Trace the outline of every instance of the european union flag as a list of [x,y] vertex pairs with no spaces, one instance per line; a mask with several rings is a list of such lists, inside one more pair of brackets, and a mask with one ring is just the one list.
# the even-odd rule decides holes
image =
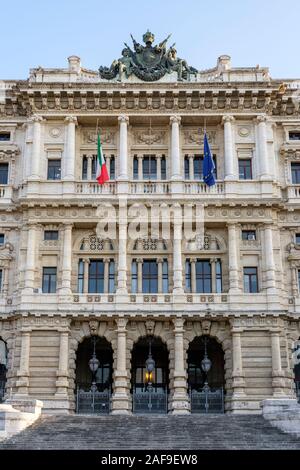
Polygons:
[[204,150],[203,171],[203,181],[209,186],[211,186],[215,184],[215,180],[213,172],[214,172],[215,168],[215,167],[211,153],[206,133],[205,131],[204,136]]

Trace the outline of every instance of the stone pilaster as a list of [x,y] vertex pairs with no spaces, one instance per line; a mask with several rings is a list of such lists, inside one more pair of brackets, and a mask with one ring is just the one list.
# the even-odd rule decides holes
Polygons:
[[238,242],[237,235],[237,224],[233,223],[228,223],[228,250],[229,272],[229,293],[236,293],[240,292],[239,283],[239,275],[238,254],[238,250],[237,246]]
[[21,335],[21,343],[20,362],[20,366],[17,375],[18,379],[16,383],[17,390],[16,397],[24,397],[28,396],[29,381],[29,377],[30,373],[29,370],[30,348],[30,330],[22,330]]
[[225,115],[222,119],[224,126],[224,150],[225,172],[225,180],[233,180],[237,178],[235,167],[235,154],[233,134],[233,124],[235,120],[233,116],[229,115]]
[[37,224],[30,224],[28,227],[27,245],[26,264],[24,288],[24,293],[32,293],[35,286],[35,277],[36,261],[37,239],[37,233],[39,228]]
[[129,118],[125,115],[118,116],[120,134],[119,147],[120,151],[119,152],[119,180],[128,180],[128,128]]
[[183,269],[182,264],[182,210],[180,204],[175,204],[174,207],[173,230],[173,292],[175,294],[183,294],[183,277],[182,273]]
[[265,245],[264,247],[265,257],[266,281],[266,288],[268,293],[272,294],[276,293],[275,269],[274,253],[273,242],[273,231],[272,226],[266,225],[264,230]]
[[271,333],[271,341],[272,363],[272,377],[273,397],[282,397],[284,394],[284,373],[282,369],[281,353],[280,346],[280,331],[273,330]]
[[66,224],[64,230],[63,252],[62,255],[62,265],[61,282],[60,295],[71,295],[71,283],[72,261],[72,224]]
[[32,149],[31,156],[30,175],[28,180],[40,180],[40,172],[41,150],[41,124],[43,120],[42,116],[37,115],[33,115],[31,119],[33,123],[33,134]]
[[171,180],[182,180],[181,167],[180,143],[180,133],[179,128],[181,120],[180,116],[175,115],[170,117],[171,129]]
[[77,123],[77,118],[74,116],[68,116],[65,118],[66,126],[66,147],[64,155],[64,174],[63,179],[69,181],[74,181],[75,177],[75,163],[76,141],[76,132],[75,128]]
[[266,125],[267,121],[267,116],[263,115],[258,116],[256,121],[257,125],[257,134],[258,152],[259,168],[260,180],[270,180],[271,178],[270,173],[268,156],[267,139],[267,129]]
[[127,319],[123,318],[119,318],[116,320],[117,326],[117,348],[116,369],[114,372],[114,392],[112,398],[112,414],[131,414],[130,402],[129,389],[129,385],[128,374],[126,366],[126,352],[127,332],[126,327],[127,323]]
[[173,320],[174,326],[174,351],[175,355],[174,358],[175,362],[174,369],[174,386],[172,399],[171,406],[171,410],[172,414],[188,414],[190,411],[190,407],[188,395],[187,374],[184,364],[184,320],[181,318],[176,318]]
[[56,392],[55,396],[61,398],[66,399],[68,398],[69,378],[69,331],[61,331],[60,334],[59,360],[59,366],[57,371]]
[[119,221],[118,228],[119,232],[118,267],[118,275],[117,294],[127,294],[127,200],[119,200]]

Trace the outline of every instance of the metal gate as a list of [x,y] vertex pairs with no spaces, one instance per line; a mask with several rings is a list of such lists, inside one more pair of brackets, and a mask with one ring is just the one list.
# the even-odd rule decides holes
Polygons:
[[216,388],[212,389],[204,386],[201,391],[191,390],[190,393],[191,413],[224,413],[224,397],[223,388]]
[[295,381],[296,396],[298,401],[299,404],[300,402],[300,381]]
[[133,392],[133,412],[137,414],[166,414],[168,410],[168,395],[165,391],[161,391],[157,392],[153,390],[151,391],[147,390],[145,391]]
[[110,399],[111,395],[109,390],[101,392],[97,391],[92,391],[94,390],[87,391],[77,388],[76,403],[76,413],[81,414],[109,414],[110,410]]
[[4,397],[5,391],[6,380],[0,380],[0,403],[2,403]]

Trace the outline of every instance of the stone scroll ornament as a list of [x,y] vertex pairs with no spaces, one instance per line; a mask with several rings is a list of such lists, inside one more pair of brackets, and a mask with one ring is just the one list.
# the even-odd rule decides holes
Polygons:
[[171,35],[157,45],[153,46],[155,36],[148,30],[143,36],[144,46],[140,44],[131,36],[133,43],[133,50],[125,43],[125,47],[122,51],[122,57],[113,61],[110,67],[100,66],[99,72],[101,79],[111,80],[117,78],[118,82],[128,78],[133,74],[142,80],[151,82],[158,80],[168,73],[177,72],[178,81],[189,81],[191,76],[197,74],[197,69],[189,66],[186,61],[177,57],[177,51],[175,48],[175,43],[167,49],[167,42]]

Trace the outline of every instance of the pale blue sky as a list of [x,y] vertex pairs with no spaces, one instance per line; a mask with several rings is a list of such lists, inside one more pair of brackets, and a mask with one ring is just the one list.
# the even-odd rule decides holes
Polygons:
[[97,70],[100,65],[110,65],[114,59],[120,57],[124,41],[130,43],[130,32],[140,43],[142,34],[149,28],[159,42],[172,32],[171,41],[176,42],[178,56],[185,59],[196,68],[203,69],[215,66],[217,57],[222,54],[231,54],[233,66],[269,66],[272,78],[300,78],[299,42],[300,0],[213,0],[89,0],[12,0],[2,5],[2,13],[6,10],[5,16],[1,18],[0,39],[2,54],[0,65],[0,79],[28,78],[29,69],[40,65],[44,67],[66,67],[66,58],[73,54],[80,56],[84,67]]

